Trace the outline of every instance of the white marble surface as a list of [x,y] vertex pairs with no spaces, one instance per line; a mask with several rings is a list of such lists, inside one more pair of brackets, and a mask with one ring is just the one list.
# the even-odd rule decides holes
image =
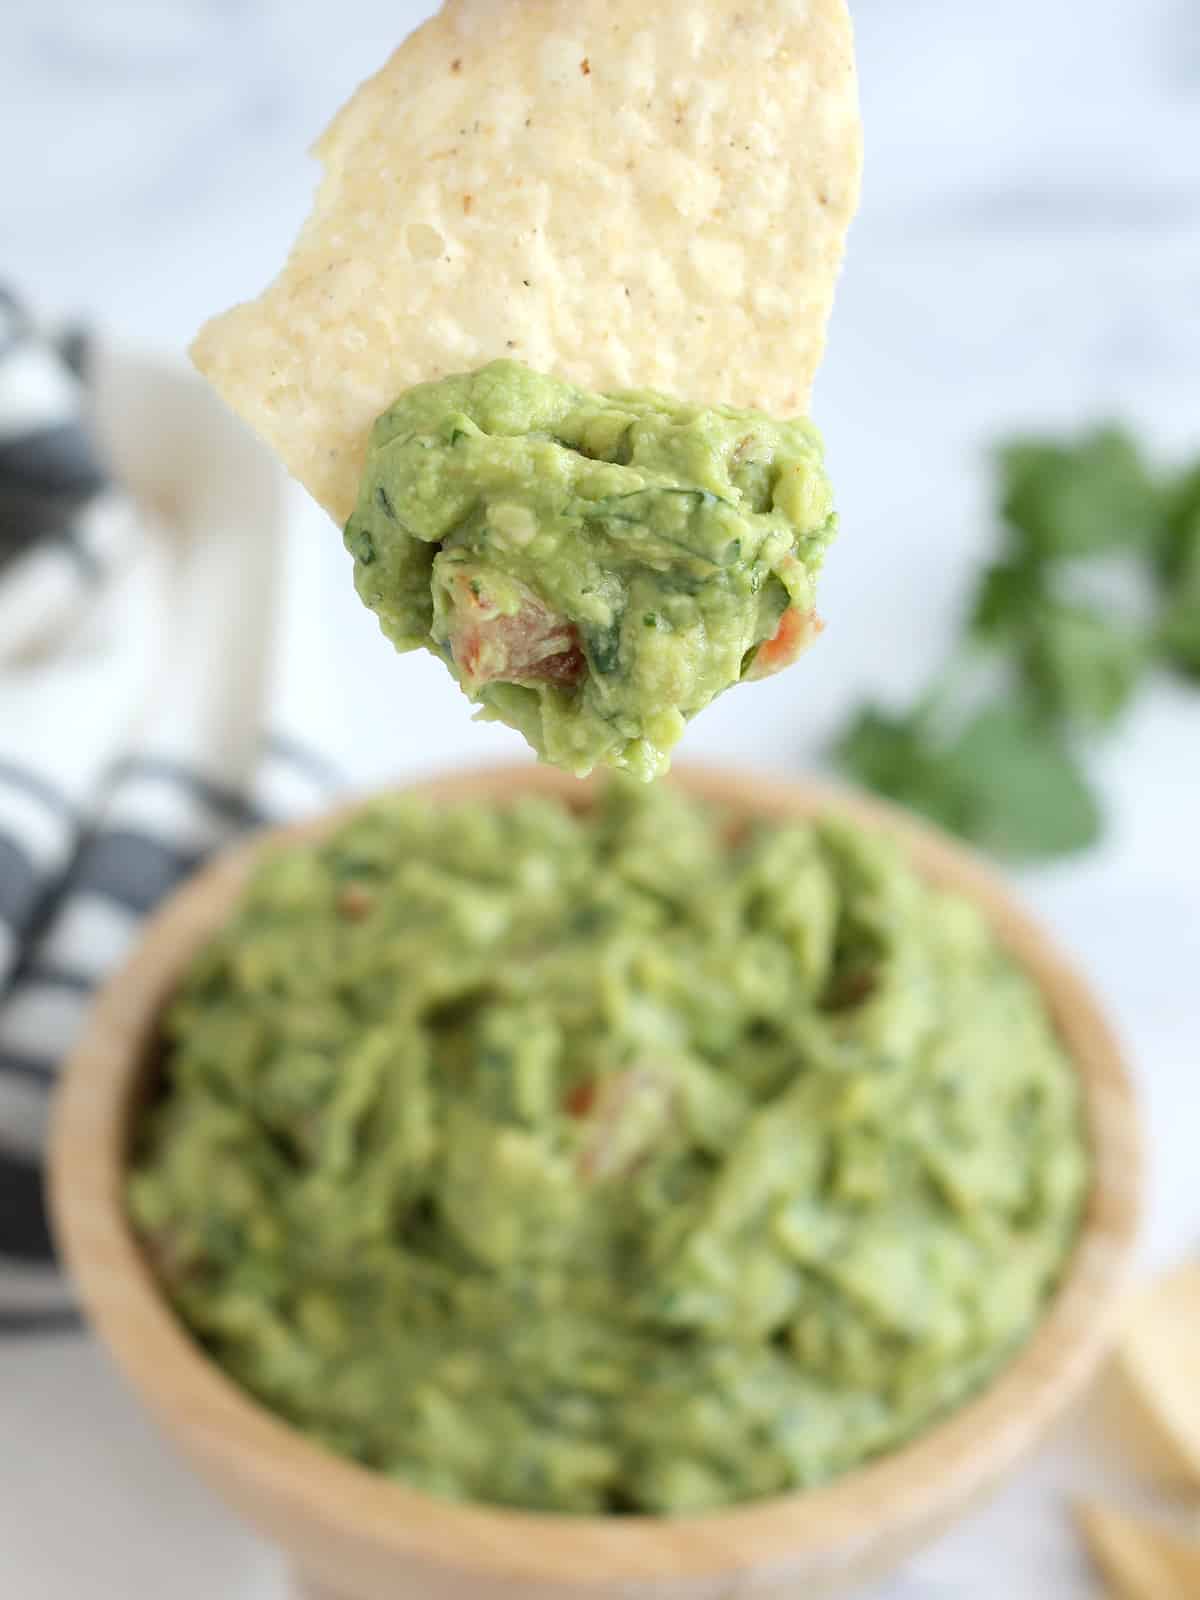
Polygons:
[[[1184,0],[857,0],[868,145],[868,182],[816,401],[840,490],[844,532],[824,586],[829,633],[806,668],[717,704],[688,736],[687,752],[792,768],[811,761],[848,704],[864,691],[904,696],[941,653],[985,535],[983,444],[1012,424],[1071,424],[1114,412],[1135,419],[1164,453],[1200,442],[1200,5]],[[178,350],[206,313],[257,288],[272,271],[305,209],[314,176],[301,154],[330,113],[423,9],[374,0],[42,0],[34,7],[7,3],[0,34],[0,267],[48,310],[83,312],[125,339]],[[234,1524],[171,1459],[86,1340],[7,1346],[0,1367],[0,1592],[25,1600],[269,1599],[283,1592],[275,1557]],[[1175,1256],[1200,1236],[1197,1047],[1200,1042],[1200,699],[1163,686],[1144,702],[1126,734],[1097,757],[1113,815],[1107,845],[1082,862],[1025,875],[1025,891],[1109,997],[1141,1074],[1153,1155],[1146,1261]],[[322,597],[295,625],[314,629],[342,699],[337,752],[358,781],[513,749],[503,729],[476,729],[437,666],[412,658],[398,665],[352,599],[336,534],[298,508],[298,591]],[[885,1589],[888,1600],[1087,1596],[1093,1590],[1063,1515],[1064,1498],[1105,1472],[1068,1431],[1011,1486]]]

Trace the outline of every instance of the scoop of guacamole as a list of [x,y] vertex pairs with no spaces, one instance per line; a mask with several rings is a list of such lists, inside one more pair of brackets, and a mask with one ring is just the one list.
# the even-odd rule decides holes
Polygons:
[[1034,987],[998,947],[973,906],[920,880],[891,841],[836,821],[739,827],[665,786],[614,785],[587,815],[535,798],[496,809],[393,798],[370,805],[323,842],[266,857],[231,920],[196,960],[166,1020],[165,1090],[144,1126],[128,1191],[132,1216],[179,1314],[217,1360],[252,1393],[317,1442],[436,1495],[567,1512],[689,1513],[819,1483],[905,1440],[978,1387],[1028,1335],[1074,1241],[1087,1170],[1074,1077]]
[[730,685],[788,666],[819,630],[813,582],[836,527],[818,434],[807,420],[776,422],[750,411],[692,406],[650,392],[592,395],[508,361],[422,385],[404,393],[374,426],[357,506],[345,530],[358,592],[399,650],[425,647],[440,656],[483,715],[517,729],[544,760],[581,776],[600,764],[650,779],[663,772],[687,722]]

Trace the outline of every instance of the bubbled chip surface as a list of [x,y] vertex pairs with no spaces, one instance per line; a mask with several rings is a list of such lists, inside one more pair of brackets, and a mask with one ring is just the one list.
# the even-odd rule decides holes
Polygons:
[[280,275],[259,297],[209,321],[192,346],[197,366],[340,524],[352,510],[371,423],[407,386],[508,356],[597,392],[646,386],[699,402],[746,404],[783,418],[806,411],[859,183],[861,142],[851,28],[845,0],[641,0],[448,0],[347,103],[315,147],[324,169],[314,207]]

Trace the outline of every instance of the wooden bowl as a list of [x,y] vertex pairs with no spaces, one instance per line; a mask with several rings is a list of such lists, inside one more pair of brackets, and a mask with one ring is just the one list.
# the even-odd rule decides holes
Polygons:
[[[203,870],[152,919],[133,958],[102,992],[66,1073],[53,1129],[52,1198],[58,1236],[92,1322],[143,1400],[206,1479],[235,1509],[286,1550],[309,1595],[356,1600],[729,1600],[743,1596],[816,1600],[882,1572],[952,1520],[1025,1453],[1088,1380],[1105,1347],[1136,1227],[1140,1163],[1135,1102],[1116,1042],[1087,988],[987,870],[948,839],[876,802],[809,784],[685,769],[672,781],[747,813],[806,818],[829,808],[901,836],[921,872],[979,903],[1002,941],[1041,987],[1081,1079],[1094,1174],[1080,1238],[1058,1289],[1030,1341],[978,1396],[904,1447],[819,1488],[699,1516],[586,1518],[529,1513],[439,1501],[350,1463],[310,1443],[242,1391],[194,1343],[164,1298],[126,1218],[123,1191],[131,1131],[156,1068],[156,1032],[162,1009],[198,945],[224,919],[260,849],[319,834],[346,812],[258,838]],[[441,800],[502,799],[530,790],[585,804],[589,787],[548,769],[525,766],[481,771],[415,787]]]

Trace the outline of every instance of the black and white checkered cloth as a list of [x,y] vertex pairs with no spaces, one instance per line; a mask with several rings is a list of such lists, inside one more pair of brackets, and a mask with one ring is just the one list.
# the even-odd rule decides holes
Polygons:
[[333,786],[326,763],[273,729],[269,649],[282,560],[280,507],[262,504],[262,462],[247,471],[247,516],[236,526],[239,440],[218,462],[177,418],[173,434],[154,397],[144,398],[148,418],[133,424],[151,461],[159,421],[175,466],[155,470],[161,503],[154,508],[112,482],[93,420],[86,341],[42,336],[10,295],[0,290],[0,1332],[55,1326],[72,1320],[70,1291],[56,1272],[42,1195],[41,1152],[55,1071],[77,1033],[92,990],[127,950],[144,915],[212,850],[248,826],[310,808]]

